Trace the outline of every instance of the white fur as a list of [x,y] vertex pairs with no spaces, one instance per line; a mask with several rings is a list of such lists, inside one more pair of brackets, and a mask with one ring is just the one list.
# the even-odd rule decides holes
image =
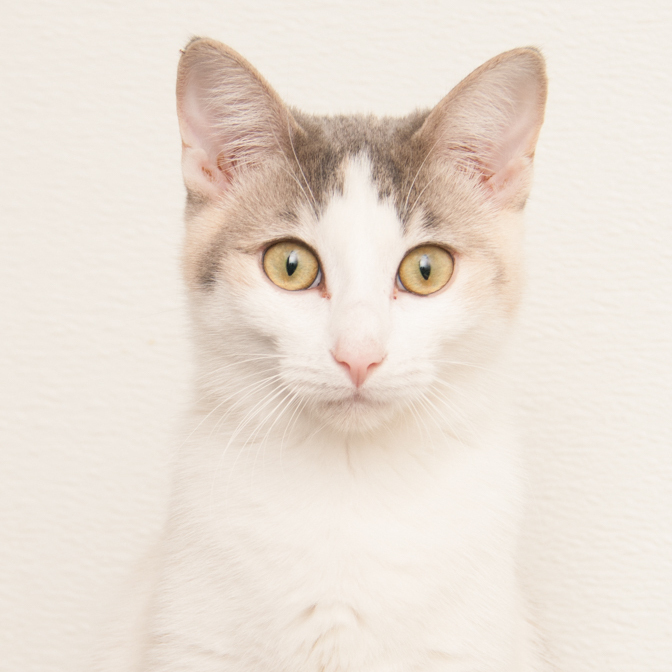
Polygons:
[[[330,291],[287,292],[273,285],[261,271],[236,288],[220,285],[194,305],[202,393],[188,438],[179,453],[173,504],[147,632],[136,669],[145,672],[258,672],[262,671],[323,672],[465,671],[528,672],[541,670],[516,584],[515,552],[521,490],[515,443],[508,432],[502,391],[491,373],[492,356],[477,344],[471,349],[464,342],[475,326],[501,342],[503,322],[495,315],[475,309],[463,290],[472,271],[469,260],[457,257],[455,278],[438,294],[424,298],[395,290],[396,268],[407,250],[424,240],[413,226],[405,236],[392,205],[379,202],[365,157],[349,164],[343,196],[336,194],[317,223],[312,213],[304,213],[308,241],[320,255]],[[370,338],[383,345],[387,356],[358,393],[330,352],[339,337],[356,344]]]

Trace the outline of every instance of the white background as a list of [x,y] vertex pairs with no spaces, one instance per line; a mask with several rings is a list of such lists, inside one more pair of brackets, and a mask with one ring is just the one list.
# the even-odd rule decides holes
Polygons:
[[529,283],[513,382],[530,469],[530,514],[525,539],[525,575],[561,671],[660,672],[672,670],[672,345],[671,109],[672,15],[670,1],[576,0],[546,3],[512,0],[284,2],[149,0],[133,1],[4,2],[0,9],[0,321],[0,515],[0,671],[85,672],[81,659],[95,637],[101,609],[159,525],[167,481],[166,456],[189,396],[190,361],[179,266],[184,191],[179,168],[180,144],[174,110],[174,78],[179,48],[195,33],[226,41],[256,65],[289,103],[317,113],[353,111],[398,114],[435,103],[460,79],[492,55],[516,46],[538,45],[547,56],[550,81],[548,111],[538,150],[535,184],[527,215]]

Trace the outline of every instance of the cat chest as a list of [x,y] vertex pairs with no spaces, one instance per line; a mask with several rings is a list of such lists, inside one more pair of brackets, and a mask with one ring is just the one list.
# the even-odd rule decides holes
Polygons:
[[470,459],[421,482],[416,473],[396,470],[361,483],[336,470],[323,479],[296,478],[290,482],[279,470],[267,469],[261,462],[242,476],[219,483],[213,480],[214,469],[205,470],[182,491],[187,493],[174,534],[175,545],[182,550],[170,582],[177,630],[191,628],[196,619],[212,626],[189,636],[202,640],[204,647],[231,655],[258,652],[257,669],[283,659],[286,669],[326,670],[367,669],[393,670],[400,660],[409,661],[404,670],[414,669],[411,660],[463,656],[468,642],[499,627],[510,600],[508,579],[512,544],[510,494],[506,470],[494,468],[490,477],[485,466]]
[[515,535],[517,512],[517,478],[507,461],[494,459],[483,450],[464,454],[460,459],[444,459],[429,469],[423,466],[378,463],[367,472],[335,460],[332,465],[323,460],[321,471],[312,465],[293,464],[286,455],[284,464],[251,460],[250,465],[242,458],[219,464],[219,480],[216,465],[203,469],[187,490],[183,521],[191,536],[215,552],[221,565],[233,571],[238,583],[261,586],[265,595],[284,590],[288,596],[309,592],[312,600],[303,609],[324,599],[353,603],[360,595],[373,594],[379,597],[407,590],[415,595],[432,594],[436,583],[460,585],[467,576],[482,573],[481,564],[504,557]]
[[181,578],[179,592],[187,585],[190,591],[174,603],[180,620],[185,613],[178,603],[186,603],[210,629],[192,634],[206,649],[221,652],[222,658],[239,660],[242,669],[271,669],[334,670],[452,670],[456,661],[464,662],[475,643],[490,647],[495,633],[510,624],[511,587],[508,564],[495,562],[487,553],[466,555],[460,558],[441,547],[441,540],[420,542],[419,535],[407,534],[404,539],[363,539],[332,532],[326,550],[319,538],[312,536],[313,547],[278,538],[277,544],[255,543],[254,536],[247,536],[245,545],[232,530],[229,544],[209,554],[200,549],[188,575]]
[[474,586],[503,553],[508,541],[502,538],[501,510],[492,506],[492,492],[480,493],[477,482],[468,489],[471,495],[428,486],[418,493],[394,488],[361,492],[352,488],[296,488],[292,491],[256,491],[248,488],[232,491],[230,500],[222,502],[219,515],[209,516],[201,540],[209,546],[217,559],[218,575],[213,581],[221,587],[223,599],[239,594],[243,601],[252,600],[265,613],[293,614],[292,618],[326,629],[330,616],[337,631],[358,628],[365,617],[381,620],[393,610],[408,615],[428,608],[441,609],[442,603],[454,603],[465,585]]

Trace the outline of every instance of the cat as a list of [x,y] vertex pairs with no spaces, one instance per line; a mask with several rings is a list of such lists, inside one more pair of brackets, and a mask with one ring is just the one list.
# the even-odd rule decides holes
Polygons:
[[367,116],[315,117],[287,107],[260,74],[231,48],[209,39],[195,38],[183,50],[178,69],[177,104],[183,150],[182,169],[187,190],[184,274],[188,291],[198,377],[192,424],[177,457],[171,510],[144,626],[137,669],[147,672],[434,672],[539,672],[548,668],[518,584],[517,541],[523,499],[518,448],[507,410],[509,392],[498,368],[522,292],[522,210],[529,193],[534,152],[544,114],[547,87],[544,60],[535,48],[515,49],[491,59],[466,78],[432,109],[396,119]]

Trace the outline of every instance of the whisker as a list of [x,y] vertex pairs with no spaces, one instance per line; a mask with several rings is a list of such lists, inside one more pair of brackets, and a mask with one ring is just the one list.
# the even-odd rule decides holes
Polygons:
[[[267,394],[252,407],[239,423],[231,435],[226,445],[220,454],[213,475],[210,496],[210,511],[212,516],[214,505],[214,490],[221,466],[223,460],[233,442],[256,414],[262,409],[279,394],[282,393],[282,390],[272,390]],[[241,450],[234,461],[230,473],[233,473],[238,459],[242,451]],[[230,478],[227,485],[227,494],[224,501],[228,501],[228,489],[230,486]],[[247,443],[243,443],[243,450]]]
[[299,180],[291,169],[291,165],[278,138],[273,129],[270,129],[282,157],[284,158],[290,169],[284,168],[283,169],[296,183],[298,185],[307,201],[311,206],[317,219],[318,216],[317,205],[314,196],[298,159],[294,146],[292,137],[289,117],[287,117],[288,131],[288,136],[294,157],[305,182],[310,192],[310,197]]
[[292,430],[299,418],[301,413],[307,404],[308,402],[308,397],[304,397],[300,404],[297,406],[292,414],[283,434],[280,445],[280,460],[281,468],[284,469],[283,461],[282,461],[285,439],[289,431],[290,435]]
[[[268,412],[264,418],[255,422],[254,428],[241,445],[231,468],[231,474],[234,470],[239,458],[246,452],[248,446],[251,446],[264,425],[271,416],[278,406],[286,400],[286,395],[281,401],[272,411]],[[279,396],[286,392],[286,387],[285,386],[267,395],[262,401],[263,403],[257,404],[250,420],[255,420],[260,413]],[[252,477],[255,465],[260,446],[258,446],[253,464]],[[244,426],[249,425],[247,421]]]
[[319,213],[316,200],[302,167],[299,161],[293,141],[290,125],[290,121],[288,116],[287,120],[288,132],[290,143],[295,160],[310,194],[311,194],[315,217],[319,219]]
[[437,145],[440,139],[438,139],[432,146],[427,153],[413,179],[409,188],[407,196],[405,200],[403,215],[404,218],[406,218],[408,214],[408,204],[411,193],[417,179],[422,169],[430,155],[434,149]]
[[431,183],[441,174],[437,172],[427,183],[420,192],[418,196],[416,198],[411,209],[410,208],[410,212],[413,212],[421,197],[424,192],[431,184]]
[[[258,377],[259,375],[274,372],[279,375],[276,367],[270,367],[272,368],[258,369],[254,370],[243,376],[236,375],[234,383],[239,383],[250,378]],[[227,376],[220,376],[209,381],[201,381],[204,386],[209,385],[210,389],[209,393],[217,392],[215,388],[223,383],[230,383],[231,379]],[[202,399],[210,395],[206,393],[201,399]]]
[[266,359],[277,359],[286,358],[286,355],[274,354],[266,354],[264,355],[258,355],[241,360],[237,360],[229,363],[229,364],[209,370],[196,377],[196,382],[219,373],[232,367]]
[[[473,436],[478,436],[480,431],[474,425],[467,414],[460,408],[450,403],[450,401],[440,394],[431,385],[427,391],[433,395],[437,399],[463,424],[468,432]],[[457,437],[463,445],[466,445],[464,441],[458,436],[455,429],[454,430],[451,425],[451,430],[455,432]],[[444,381],[434,381],[437,382],[446,382]]]
[[[194,405],[198,406],[203,400],[217,394],[219,385],[225,381],[221,380],[213,380],[208,388],[209,388],[205,393],[195,400]],[[223,400],[224,403],[232,399],[243,392],[256,383],[256,381],[254,381],[241,389],[238,389]],[[249,379],[250,378],[257,378],[259,374],[268,373],[274,370],[270,369],[271,370],[258,371],[248,374],[247,376],[239,377],[236,382],[241,382]],[[221,401],[216,407],[221,407],[222,403]]]
[[[430,406],[434,410],[434,414],[429,414],[441,432],[446,436],[444,428],[438,423],[438,418],[440,418],[447,424],[450,431],[461,444],[466,445],[465,443],[459,435],[453,425],[440,411],[432,401],[428,397],[426,393],[432,391],[430,387],[422,396],[423,401]],[[445,403],[445,399],[441,401]]]
[[[267,416],[267,417],[259,426],[261,427],[271,415],[272,416],[281,405],[285,404],[281,411],[277,414],[275,418],[268,428],[256,452],[252,468],[251,480],[253,481],[255,468],[259,453],[265,449],[266,443],[273,428],[291,405],[296,396],[296,392],[292,394],[285,386],[284,391],[288,393],[285,396],[272,410]],[[263,467],[265,463],[262,462]]]
[[416,400],[410,400],[409,406],[416,421],[419,430],[426,433],[428,440],[432,440],[432,434],[429,429],[422,414],[418,411],[415,405]]
[[[191,438],[196,431],[207,421],[210,416],[218,410],[225,404],[236,396],[254,387],[279,377],[279,373],[277,375],[270,378],[266,378],[261,381],[254,382],[249,385],[242,388],[242,390],[238,390],[221,401],[208,412],[192,430],[180,445],[177,450],[177,455],[184,446]],[[219,420],[208,437],[212,436],[214,429],[219,426]],[[247,397],[250,393],[238,401],[238,403]],[[238,404],[234,404],[231,410]],[[228,410],[224,417],[230,412]],[[258,373],[253,374],[258,376]],[[251,377],[250,375],[245,378]]]
[[[214,434],[237,407],[239,407],[245,400],[258,391],[272,384],[281,377],[279,373],[275,375],[264,379],[245,388],[249,390],[244,396],[239,399],[230,407],[222,415],[215,424],[208,437],[209,440],[213,434]],[[227,401],[240,394],[240,392],[236,392],[227,399]],[[219,404],[220,408],[223,404]]]

